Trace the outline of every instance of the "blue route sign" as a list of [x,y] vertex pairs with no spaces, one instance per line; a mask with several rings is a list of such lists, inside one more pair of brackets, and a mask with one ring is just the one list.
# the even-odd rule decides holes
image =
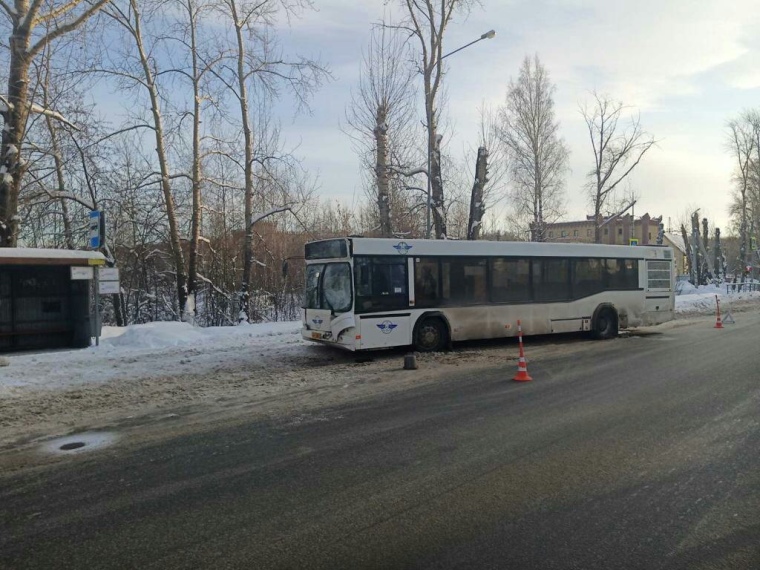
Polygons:
[[101,211],[91,211],[89,215],[89,247],[92,249],[98,249],[102,246],[101,225]]

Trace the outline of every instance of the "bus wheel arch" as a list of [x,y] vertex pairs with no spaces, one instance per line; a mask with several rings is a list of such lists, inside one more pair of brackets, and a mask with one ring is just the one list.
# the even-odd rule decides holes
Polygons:
[[618,336],[619,324],[620,321],[618,313],[614,306],[610,304],[600,304],[595,311],[592,320],[592,337],[599,340],[605,340],[614,338]]
[[412,337],[412,343],[417,350],[421,352],[435,352],[450,348],[451,342],[451,331],[449,322],[442,313],[435,311],[423,313],[418,319],[415,324]]

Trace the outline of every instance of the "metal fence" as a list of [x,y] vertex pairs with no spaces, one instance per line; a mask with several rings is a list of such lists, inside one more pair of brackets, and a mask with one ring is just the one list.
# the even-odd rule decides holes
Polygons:
[[727,293],[736,293],[743,292],[760,291],[760,282],[754,280],[750,281],[731,283],[725,283]]

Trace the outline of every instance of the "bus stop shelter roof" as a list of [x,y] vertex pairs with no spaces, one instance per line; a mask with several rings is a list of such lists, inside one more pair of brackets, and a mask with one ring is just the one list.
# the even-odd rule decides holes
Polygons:
[[105,264],[105,257],[102,253],[91,251],[35,248],[0,248],[0,265],[63,265],[76,266],[99,265]]

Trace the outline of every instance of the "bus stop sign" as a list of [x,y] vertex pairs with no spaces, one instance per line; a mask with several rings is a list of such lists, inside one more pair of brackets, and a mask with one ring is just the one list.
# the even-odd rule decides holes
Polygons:
[[103,212],[95,210],[90,212],[89,217],[89,242],[88,244],[91,249],[99,249],[102,245],[101,225],[102,213]]

